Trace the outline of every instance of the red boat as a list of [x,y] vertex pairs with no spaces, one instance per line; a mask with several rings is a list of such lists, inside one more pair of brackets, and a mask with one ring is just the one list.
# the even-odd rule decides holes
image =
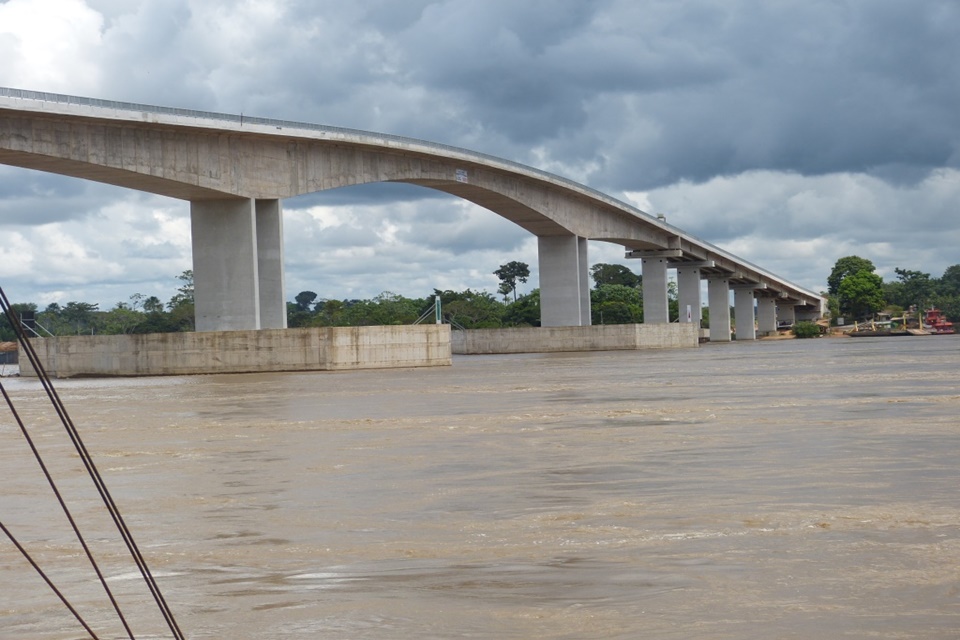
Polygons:
[[931,308],[925,312],[923,323],[923,328],[933,334],[955,334],[953,323],[948,321],[941,311],[935,308]]

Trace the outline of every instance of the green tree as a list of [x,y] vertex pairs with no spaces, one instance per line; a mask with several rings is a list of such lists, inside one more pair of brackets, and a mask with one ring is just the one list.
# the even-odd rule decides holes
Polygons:
[[86,333],[93,333],[96,329],[96,317],[94,313],[98,308],[98,304],[92,304],[84,302],[70,301],[65,305],[60,314],[61,318],[70,326],[71,330],[75,329],[77,334]]
[[503,326],[512,327],[539,327],[541,314],[540,305],[540,291],[538,287],[526,295],[520,296],[517,301],[510,304],[504,309],[502,320]]
[[493,328],[502,326],[502,318],[506,308],[497,300],[495,296],[485,291],[474,291],[469,288],[461,292],[434,290],[434,296],[441,298],[441,309],[443,317],[466,328]]
[[501,282],[498,288],[498,293],[503,296],[503,300],[504,304],[509,303],[509,297],[512,291],[511,286],[507,283]]
[[591,315],[593,324],[613,324],[638,323],[643,321],[642,297],[640,292],[636,288],[615,284],[603,284],[591,291]]
[[341,326],[341,321],[346,305],[344,301],[332,299],[325,299],[315,304],[315,308],[316,314],[312,325],[319,326]]
[[143,300],[142,307],[145,313],[162,312],[164,308],[163,304],[157,296],[149,296]]
[[960,264],[954,265],[947,268],[937,283],[937,290],[940,295],[945,296],[960,296]]
[[168,309],[173,309],[180,306],[185,305],[193,306],[195,302],[194,297],[194,275],[192,270],[184,270],[177,278],[182,284],[177,290],[178,293],[174,295],[168,303]]
[[[5,314],[0,311],[0,341],[17,341],[17,336],[14,327],[10,324]],[[37,305],[34,303],[13,303],[10,307],[17,319],[23,311],[37,313]]]
[[112,309],[104,314],[103,319],[103,327],[104,333],[111,334],[125,334],[132,333],[138,324],[145,319],[145,314],[135,310],[125,303],[120,302]]
[[370,300],[352,301],[345,309],[341,319],[342,324],[349,326],[370,326],[412,324],[420,315],[419,309],[425,304],[422,300],[412,300],[388,291],[382,293]]
[[305,312],[309,311],[311,306],[317,298],[317,294],[312,291],[302,291],[295,296],[295,302],[297,310]]
[[809,321],[800,321],[795,324],[791,332],[798,338],[813,338],[822,336],[819,326],[816,323]]
[[841,313],[856,319],[865,319],[882,310],[885,304],[882,285],[882,279],[879,275],[863,270],[847,276],[842,280],[837,294]]
[[530,274],[528,264],[516,261],[512,261],[503,265],[493,273],[500,279],[502,286],[509,287],[508,291],[512,291],[515,302],[517,299],[517,283],[526,283]]
[[596,263],[590,269],[590,273],[596,288],[606,284],[620,285],[634,288],[638,287],[641,283],[642,278],[624,265],[603,263]]
[[[668,303],[668,317],[670,322],[677,322],[680,316],[679,303],[679,294],[678,283],[672,280],[667,283]],[[642,302],[642,294],[641,296],[641,304]]]
[[317,298],[317,294],[312,291],[302,291],[294,297],[295,302],[286,304],[287,318],[287,326],[293,328],[310,326],[314,318],[314,313],[311,308]]
[[838,326],[838,321],[841,317],[841,314],[839,305],[839,301],[836,295],[829,294],[828,292],[821,292],[821,295],[827,299],[827,305],[831,326]]
[[887,300],[906,309],[915,305],[918,310],[922,310],[933,294],[935,284],[929,274],[916,271],[894,268],[901,286],[899,289],[900,299]]
[[862,271],[866,271],[872,274],[875,270],[875,266],[870,260],[854,256],[849,256],[838,259],[830,275],[827,280],[828,286],[828,294],[836,295],[844,278]]

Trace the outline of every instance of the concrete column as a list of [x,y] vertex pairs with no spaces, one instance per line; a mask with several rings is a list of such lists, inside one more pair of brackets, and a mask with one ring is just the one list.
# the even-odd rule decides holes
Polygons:
[[758,334],[761,336],[772,336],[777,334],[776,303],[776,299],[772,297],[762,297],[757,299],[757,314]]
[[590,324],[588,265],[586,263],[586,240],[573,235],[567,236],[538,236],[538,255],[541,313],[541,326],[547,327],[560,326],[582,326]]
[[791,303],[784,302],[777,304],[777,309],[778,323],[794,324],[796,322],[795,311],[795,306]]
[[256,220],[254,200],[238,198],[234,199],[191,201],[191,219],[195,300],[195,326],[197,331],[248,330],[260,328],[260,299],[258,269]]
[[277,199],[255,201],[257,245],[260,322],[260,329],[282,329],[287,327],[286,304],[284,289],[283,238],[281,202]]
[[809,307],[805,305],[803,306],[794,307],[795,317],[797,322],[806,321],[815,322],[821,318],[823,314],[818,307]]
[[588,252],[588,240],[582,237],[578,237],[579,286],[580,292],[580,326],[591,326],[592,322],[590,289],[589,263]]
[[729,279],[722,277],[708,279],[708,295],[709,317],[710,322],[709,335],[711,342],[727,342],[731,340],[731,323],[729,299]]
[[753,289],[741,288],[734,289],[734,304],[736,323],[735,331],[737,340],[756,340],[755,317],[754,305],[755,301],[755,293]]
[[669,324],[668,285],[667,273],[669,264],[666,258],[642,258],[642,277],[644,324]]
[[[681,262],[677,267],[678,300],[679,306],[679,322],[684,323],[690,322],[700,328],[701,320],[702,295],[701,290],[701,268],[684,266]],[[689,307],[689,318],[687,311]]]

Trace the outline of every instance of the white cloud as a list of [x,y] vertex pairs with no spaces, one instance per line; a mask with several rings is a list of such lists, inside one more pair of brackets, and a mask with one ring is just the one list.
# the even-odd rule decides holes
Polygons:
[[101,42],[102,16],[80,0],[8,0],[0,5],[0,59],[4,60],[0,68],[0,86],[55,92],[91,93],[98,89],[102,72],[98,49]]

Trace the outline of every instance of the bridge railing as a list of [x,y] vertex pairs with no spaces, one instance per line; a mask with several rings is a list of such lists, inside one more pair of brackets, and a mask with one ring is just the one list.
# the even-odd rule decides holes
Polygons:
[[530,175],[548,179],[637,216],[648,219],[649,223],[664,228],[679,236],[694,241],[718,255],[739,263],[770,279],[804,292],[815,298],[820,295],[787,282],[761,267],[732,254],[700,238],[696,238],[636,207],[595,189],[559,175],[511,160],[451,145],[391,134],[380,133],[341,127],[216,112],[115,101],[53,93],[0,87],[0,97],[16,98],[72,105],[97,107],[109,109],[236,123],[241,125],[245,123],[276,127],[324,132],[336,135],[363,137],[416,146],[429,150],[443,151],[483,160]]

